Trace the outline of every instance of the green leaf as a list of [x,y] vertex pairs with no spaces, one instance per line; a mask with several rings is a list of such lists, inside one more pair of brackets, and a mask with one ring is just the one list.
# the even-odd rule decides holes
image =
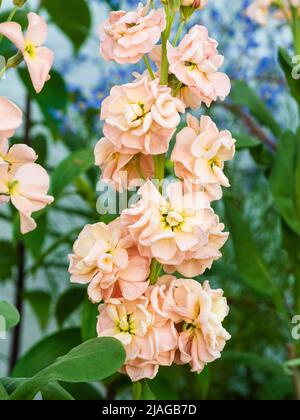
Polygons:
[[65,114],[68,98],[67,88],[63,79],[56,71],[52,70],[51,73],[51,78],[44,86],[42,93],[38,94],[34,91],[27,69],[18,69],[19,76],[29,93],[31,98],[37,103],[46,122],[46,126],[50,129],[53,136],[56,139],[59,135],[57,121],[55,117],[55,113]]
[[62,385],[64,389],[68,391],[72,396],[75,400],[85,400],[90,401],[95,400],[93,401],[98,401],[103,399],[101,395],[97,389],[91,384],[87,383],[69,383],[63,382]]
[[10,329],[14,327],[19,323],[20,319],[19,313],[15,307],[9,303],[5,301],[0,301],[0,316],[5,318],[5,328],[6,330]]
[[233,133],[233,137],[237,140],[236,146],[236,150],[250,149],[255,148],[259,146],[261,146],[261,141],[258,139],[249,135],[247,135],[240,133]]
[[247,107],[251,114],[262,124],[270,129],[274,135],[274,136],[278,137],[282,131],[278,123],[276,122],[271,113],[264,103],[248,85],[243,81],[236,81],[233,85],[231,93],[230,98],[233,104],[237,106],[243,106]]
[[273,298],[275,305],[280,312],[285,314],[285,307],[275,281],[272,277],[265,262],[262,257],[260,252],[254,242],[249,226],[243,218],[240,211],[231,199],[227,198],[224,200],[225,204],[226,216],[234,248],[236,263],[240,273],[245,283],[251,288],[262,295],[269,298]]
[[51,182],[51,192],[53,196],[57,199],[63,192],[66,187],[71,183],[75,181],[77,177],[84,173],[94,165],[94,160],[93,151],[90,149],[82,149],[75,152],[62,161],[55,170],[52,175]]
[[300,105],[300,81],[295,79],[293,76],[293,70],[294,64],[292,63],[292,59],[289,54],[285,49],[281,48],[279,50],[278,56],[279,62],[284,73],[291,93],[299,105]]
[[67,354],[59,359],[53,364],[38,373],[32,378],[21,384],[11,396],[10,400],[24,400],[33,399],[37,392],[50,382],[57,381],[73,382],[75,383],[95,381],[104,379],[112,375],[119,370],[125,361],[125,351],[120,341],[112,338],[104,337],[106,338],[97,338],[86,342],[73,349]]
[[47,234],[47,222],[48,224],[47,214],[44,210],[39,214],[35,214],[35,218],[37,222],[37,228],[33,231],[27,234],[23,237],[26,247],[31,253],[34,259],[38,259],[40,257],[42,250]]
[[270,179],[271,190],[278,210],[285,221],[296,233],[300,235],[300,204],[299,199],[300,179],[299,175],[300,161],[300,145],[299,133],[296,137],[292,132],[288,131],[283,133],[278,142],[277,149]]
[[1,382],[0,383],[0,401],[7,400],[9,396],[4,386],[3,386]]
[[43,7],[46,8],[52,20],[69,39],[72,43],[75,50],[79,50],[89,35],[89,31],[91,26],[91,16],[88,4],[85,0],[64,0],[63,8],[62,5],[61,0],[42,0]]
[[199,374],[196,374],[196,382],[197,392],[199,395],[199,399],[204,400],[206,400],[208,395],[211,383],[211,371],[210,366],[206,366],[204,370]]
[[51,294],[44,291],[40,290],[33,290],[24,292],[23,296],[30,304],[36,316],[40,326],[41,330],[45,330],[46,329],[50,319]]
[[73,396],[67,391],[59,384],[57,382],[53,382],[48,384],[41,390],[41,393],[44,401],[45,400],[53,400],[57,401],[66,400],[74,400]]
[[267,358],[251,352],[227,351],[222,356],[222,362],[229,362],[234,365],[239,364],[246,366],[249,368],[253,369],[270,374],[285,375],[285,372],[281,364],[273,360],[269,357]]
[[15,247],[12,242],[4,240],[0,241],[0,280],[6,280],[6,279],[11,277],[13,268],[18,264],[18,260],[17,251]]
[[82,308],[82,340],[85,341],[89,340],[96,337],[97,333],[96,331],[97,317],[99,314],[98,309],[98,305],[95,305],[90,302],[88,298],[86,298],[83,303]]
[[45,338],[31,348],[17,363],[12,373],[12,377],[31,377],[41,370],[53,363],[57,358],[62,356],[76,346],[81,343],[80,330],[76,328],[72,328],[56,333]]
[[133,383],[133,399],[136,400],[156,400],[156,398],[153,393],[149,386],[148,381],[144,379],[144,380],[139,381]]
[[66,290],[63,294],[61,294],[57,302],[55,312],[55,316],[58,324],[61,328],[64,323],[71,315],[82,303],[86,295],[86,289],[81,288],[77,287]]

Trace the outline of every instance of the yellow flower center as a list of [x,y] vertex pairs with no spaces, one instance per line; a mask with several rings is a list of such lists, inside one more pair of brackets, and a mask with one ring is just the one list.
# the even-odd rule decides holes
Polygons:
[[125,316],[123,316],[118,322],[116,326],[119,331],[119,332],[128,333],[132,335],[135,335],[135,330],[134,323],[131,319],[131,316],[129,315]]
[[16,193],[17,191],[17,187],[19,183],[19,181],[15,180],[16,181],[9,182],[6,184],[8,189],[8,194],[11,195],[17,194]]
[[25,44],[25,53],[29,55],[31,59],[35,59],[36,57],[36,48],[34,44],[32,42],[28,41]]
[[171,209],[172,208],[162,208],[161,210],[161,214],[162,218],[161,220],[163,224],[164,224],[166,229],[171,229],[172,231],[176,229],[179,229],[181,225],[185,222],[185,217],[183,213],[180,213]]

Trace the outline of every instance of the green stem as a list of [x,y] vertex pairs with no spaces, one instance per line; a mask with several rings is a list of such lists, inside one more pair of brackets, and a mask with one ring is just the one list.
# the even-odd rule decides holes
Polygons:
[[3,77],[8,68],[6,64],[0,71],[0,79]]
[[181,34],[186,22],[185,21],[181,21],[181,22],[176,35],[173,42],[173,46],[176,47],[177,44]]
[[168,83],[168,79],[169,65],[167,57],[167,43],[169,39],[171,31],[175,16],[175,13],[170,12],[170,11],[167,6],[165,6],[167,25],[166,23],[166,28],[162,35],[162,51],[161,72],[161,79],[160,81],[162,85],[167,85]]
[[298,11],[296,8],[292,7],[292,21],[291,25],[293,37],[294,48],[295,54],[300,55],[300,20],[298,15]]
[[138,381],[139,382],[134,382],[133,385],[133,400],[139,400],[141,399],[142,387],[141,383]]
[[147,56],[145,54],[143,58],[148,71],[152,80],[156,79],[155,78],[155,76],[152,69],[149,61]]

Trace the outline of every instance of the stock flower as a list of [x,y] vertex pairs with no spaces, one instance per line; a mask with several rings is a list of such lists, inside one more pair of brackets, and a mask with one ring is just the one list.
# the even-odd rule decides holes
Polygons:
[[192,249],[207,243],[207,236],[202,228],[206,213],[211,211],[211,209],[203,207],[203,203],[201,198],[201,194],[195,193],[191,193],[185,194],[184,188],[182,182],[175,182],[170,184],[167,188],[167,199],[162,196],[152,182],[148,181],[139,189],[141,200],[130,208],[123,211],[121,218],[131,234],[133,238],[138,244],[141,255],[156,258],[161,264],[178,265],[182,263],[187,252]]
[[130,188],[141,186],[145,179],[153,177],[154,173],[154,167],[153,158],[151,155],[133,154],[123,153],[116,148],[110,141],[103,137],[97,144],[95,148],[95,160],[96,164],[101,170],[101,179],[120,192],[124,189],[132,189]]
[[144,54],[149,53],[160,38],[166,26],[166,22],[164,9],[150,10],[150,0],[148,0],[144,7],[141,3],[136,12],[127,12],[123,11],[111,12],[109,20],[102,25],[101,30],[101,42],[100,53],[105,60],[114,60],[120,64],[131,63],[136,63],[140,61]]
[[202,8],[207,5],[208,1],[209,0],[181,0],[181,6],[188,7],[193,6],[191,7],[198,8]]
[[69,256],[70,262],[69,273],[70,271],[72,283],[88,284],[88,294],[91,301],[97,303],[104,299],[108,299],[111,297],[125,297],[126,299],[133,300],[141,296],[144,292],[148,285],[149,266],[150,264],[149,260],[139,255],[132,239],[124,232],[118,220],[107,225],[100,223],[86,226],[80,234],[74,245],[73,254]]
[[180,178],[192,180],[201,185],[214,184],[219,184],[226,187],[230,186],[229,182],[223,171],[224,167],[224,162],[233,159],[235,152],[235,141],[228,130],[220,131],[219,130],[209,116],[202,116],[200,122],[194,117],[188,114],[187,121],[188,126],[178,133],[175,146],[172,154],[171,159],[175,164],[175,173]]
[[20,212],[21,232],[24,234],[28,233],[36,228],[36,223],[32,217],[31,218],[32,213],[43,209],[47,205],[53,202],[53,197],[47,195],[49,188],[49,177],[46,171],[41,166],[34,163],[28,163],[19,167],[15,173],[10,171],[8,165],[0,165],[0,202],[8,202],[10,199],[14,207]]
[[[207,29],[203,26],[195,25],[183,39],[177,47],[173,47],[169,42],[167,47],[168,53],[168,58],[170,65],[170,70],[184,86],[193,87],[198,89],[198,95],[208,106],[219,97],[224,100],[230,91],[230,81],[227,75],[218,71],[223,64],[224,60],[223,56],[219,54],[217,49],[218,43],[209,37]],[[195,96],[194,91],[190,91],[189,94]],[[196,100],[193,97],[193,102]]]
[[9,138],[13,135],[15,131],[22,123],[22,111],[13,103],[4,97],[0,97],[0,142],[5,139]]
[[123,299],[112,299],[103,305],[99,305],[99,314],[97,327],[98,337],[114,337],[122,342],[125,347],[126,353],[126,360],[121,372],[126,374],[130,377],[132,381],[137,381],[145,378],[152,379],[156,376],[160,365],[169,366],[173,363],[176,350],[178,346],[178,335],[173,322],[170,320],[163,319],[156,315],[146,297],[142,297],[135,301],[130,301]]
[[212,362],[220,357],[226,343],[231,338],[228,332],[223,328],[222,323],[228,314],[229,310],[226,300],[221,289],[215,290],[211,289],[208,280],[202,285],[194,280],[180,279],[170,276],[163,276],[149,291],[151,304],[160,317],[173,320],[178,326],[179,337],[178,342],[178,350],[176,360],[177,364],[190,364],[192,371],[200,373],[204,368],[206,364]]
[[4,140],[0,140],[0,165],[5,164],[9,165],[9,170],[11,174],[15,173],[21,166],[27,163],[34,163],[38,157],[33,149],[24,144],[16,144],[9,148],[9,144],[7,139],[2,139]]
[[171,95],[171,89],[165,86],[159,85],[159,79],[152,81],[146,75],[135,82],[112,88],[110,96],[103,101],[101,112],[101,119],[105,120],[104,131],[105,137],[113,143],[115,147],[125,154],[134,154],[139,153],[155,155],[167,152],[171,138],[180,122],[180,116],[179,112],[185,112],[185,107],[182,102]]
[[43,88],[45,83],[50,78],[49,73],[54,61],[54,53],[49,49],[42,46],[46,40],[48,28],[46,23],[43,18],[32,12],[28,14],[28,23],[29,21],[28,29],[24,37],[21,26],[15,22],[0,23],[0,33],[9,39],[21,52],[27,65],[28,69],[34,88],[38,94]]

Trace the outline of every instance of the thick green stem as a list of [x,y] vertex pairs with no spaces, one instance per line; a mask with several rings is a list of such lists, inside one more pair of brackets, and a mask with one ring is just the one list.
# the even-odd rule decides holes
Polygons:
[[298,11],[297,9],[292,7],[292,22],[291,24],[293,37],[294,49],[296,55],[300,55],[300,20],[298,15]]
[[181,22],[176,35],[173,42],[173,46],[176,47],[177,44],[181,34],[186,22],[185,21],[181,21]]
[[141,383],[139,382],[134,382],[133,385],[133,400],[139,400],[141,399],[142,387]]

